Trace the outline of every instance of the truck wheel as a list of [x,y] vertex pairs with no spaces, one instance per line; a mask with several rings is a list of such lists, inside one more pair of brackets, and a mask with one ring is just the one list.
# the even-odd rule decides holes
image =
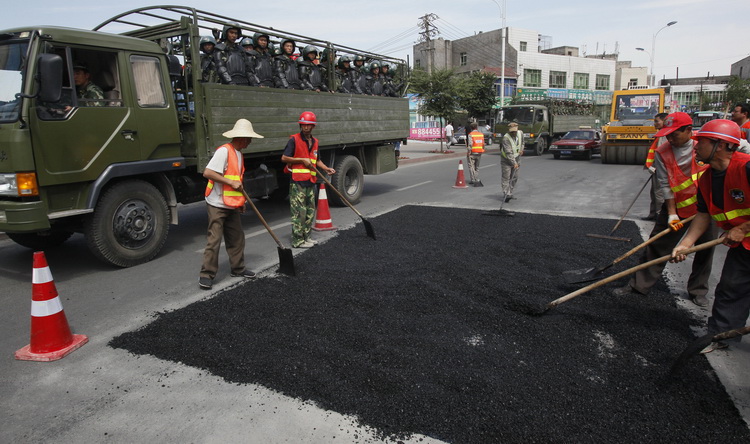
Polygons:
[[616,152],[617,148],[604,145],[601,148],[601,159],[603,164],[616,164]]
[[546,151],[547,147],[547,143],[546,138],[542,136],[538,138],[537,142],[533,145],[532,154],[537,156],[541,155]]
[[[364,184],[364,175],[362,166],[360,162],[355,156],[349,155],[338,157],[334,167],[336,172],[331,178],[331,182],[338,191],[343,194],[347,201],[353,205],[359,202],[363,192]],[[335,192],[329,194],[331,202],[338,206],[344,206],[346,205],[338,196]]]
[[7,233],[7,235],[11,240],[20,245],[36,251],[43,250],[61,245],[73,235],[73,232],[61,230],[53,230],[46,233]]
[[105,191],[96,206],[93,215],[85,221],[84,231],[89,249],[99,259],[114,266],[128,267],[147,262],[157,255],[165,243],[169,228],[169,210],[163,195],[150,183],[140,180],[117,183]]

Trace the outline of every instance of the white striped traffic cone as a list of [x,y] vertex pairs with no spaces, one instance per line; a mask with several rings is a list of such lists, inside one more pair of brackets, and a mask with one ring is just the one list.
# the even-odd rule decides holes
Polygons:
[[30,344],[15,352],[15,358],[19,360],[46,361],[52,361],[60,359],[88,342],[87,335],[72,335],[47,262],[43,252],[35,252],[33,259],[32,295],[31,318],[31,335]]
[[318,204],[315,216],[315,223],[312,230],[319,231],[337,230],[337,227],[333,226],[325,188],[325,184],[321,182],[319,193]]
[[458,170],[455,184],[454,184],[453,188],[468,188],[468,186],[465,182],[464,171],[462,160],[459,160]]

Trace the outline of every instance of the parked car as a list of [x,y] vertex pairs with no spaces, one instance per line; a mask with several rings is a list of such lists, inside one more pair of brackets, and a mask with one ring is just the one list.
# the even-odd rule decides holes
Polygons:
[[553,153],[554,158],[558,159],[563,155],[590,160],[593,154],[601,154],[601,149],[602,137],[600,131],[592,129],[579,129],[568,132],[560,139],[552,143],[549,151]]
[[[454,133],[454,137],[457,141],[456,144],[461,145],[466,145],[466,135],[464,127],[459,127]],[[485,146],[492,145],[493,141],[493,136],[494,136],[492,132],[488,131],[483,127],[477,129],[484,135]]]

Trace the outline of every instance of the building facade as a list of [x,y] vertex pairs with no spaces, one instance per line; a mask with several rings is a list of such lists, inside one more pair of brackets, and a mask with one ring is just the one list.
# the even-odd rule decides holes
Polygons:
[[750,79],[750,56],[749,56],[731,65],[730,75],[738,77],[742,79]]

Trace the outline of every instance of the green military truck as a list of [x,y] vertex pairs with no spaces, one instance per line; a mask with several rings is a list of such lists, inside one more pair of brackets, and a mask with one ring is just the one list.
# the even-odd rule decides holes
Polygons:
[[518,104],[506,106],[499,109],[496,117],[495,134],[496,140],[500,141],[503,134],[507,132],[509,122],[514,122],[518,124],[519,130],[523,132],[525,149],[530,151],[532,155],[541,155],[546,151],[553,141],[561,137],[568,132],[582,127],[597,128],[602,125],[595,113],[593,105],[565,100],[543,100],[541,101],[526,101]]
[[[166,240],[170,225],[178,222],[178,205],[203,200],[206,182],[201,174],[216,148],[227,141],[220,135],[232,127],[237,118],[248,118],[264,139],[256,139],[243,153],[246,160],[245,187],[253,197],[284,197],[288,191],[288,178],[282,171],[281,154],[290,135],[299,130],[296,122],[302,111],[315,111],[319,123],[314,134],[320,139],[320,158],[338,172],[330,179],[351,203],[359,201],[364,186],[363,174],[381,174],[397,168],[393,143],[407,140],[409,129],[408,101],[397,98],[201,83],[199,40],[228,23],[225,17],[187,7],[157,6],[132,10],[108,20],[91,31],[58,27],[32,26],[0,31],[0,192],[0,230],[17,243],[37,250],[61,244],[77,231],[83,233],[94,256],[121,268],[144,263],[156,256]],[[393,67],[403,61],[233,19],[248,34],[264,32],[273,40],[291,36],[300,45],[310,44],[343,54],[361,54],[372,59],[388,59]],[[73,64],[85,64],[105,98],[95,101],[76,98]],[[117,34],[103,32],[110,28],[127,31]]]

